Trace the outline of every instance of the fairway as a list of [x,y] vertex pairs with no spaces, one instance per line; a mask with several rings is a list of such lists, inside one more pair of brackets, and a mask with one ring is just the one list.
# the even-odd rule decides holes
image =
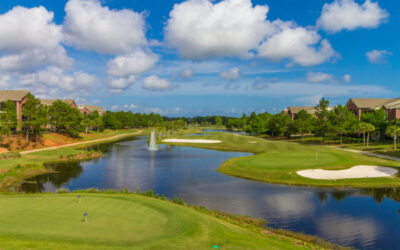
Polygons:
[[[347,169],[359,165],[366,165],[387,167],[391,167],[400,170],[400,163],[396,162],[331,148],[324,146],[316,146],[287,142],[267,140],[251,136],[223,133],[210,133],[206,135],[196,135],[196,139],[221,140],[220,144],[191,144],[179,143],[179,145],[204,148],[227,151],[236,151],[253,153],[255,155],[229,159],[218,168],[219,172],[230,175],[244,178],[275,183],[298,185],[321,186],[375,187],[383,187],[400,186],[400,181],[399,174],[389,177],[334,180],[319,180],[306,178],[297,174],[297,171],[309,169],[340,170]],[[187,139],[191,137],[186,135],[177,138],[185,138]]]
[[[312,246],[306,243],[286,237],[273,234],[268,236],[237,226],[187,207],[177,205],[170,202],[129,194],[91,194],[83,193],[78,201],[78,194],[38,195],[8,195],[0,196],[0,249],[26,248],[55,249],[121,249],[125,248],[134,249],[213,249],[214,245],[218,245],[222,249],[300,249]],[[86,223],[83,214],[88,214]]]

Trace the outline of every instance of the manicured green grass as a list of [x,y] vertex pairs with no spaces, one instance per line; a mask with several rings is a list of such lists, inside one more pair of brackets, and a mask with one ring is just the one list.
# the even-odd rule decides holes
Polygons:
[[[331,145],[336,146],[348,149],[353,149],[368,152],[391,156],[400,158],[400,147],[396,150],[393,149],[393,139],[387,139],[380,141],[376,141],[370,140],[369,145],[367,150],[363,142],[362,138],[358,138],[346,137],[343,138],[343,144],[341,145],[338,136],[331,137],[333,136],[329,136],[325,138],[325,145]],[[292,138],[286,141],[297,142],[303,144],[313,144],[315,145],[322,144],[322,138],[317,136],[307,136],[303,138],[297,137],[299,138]],[[397,144],[400,145],[400,143]]]
[[[0,195],[0,249],[30,249],[34,248],[43,249],[203,249],[213,249],[213,245],[218,245],[220,249],[306,249],[319,247],[298,240],[273,233],[263,234],[256,230],[251,230],[228,222],[184,206],[180,206],[167,201],[163,201],[131,194],[93,194],[83,193],[78,203],[77,194],[39,195]],[[83,217],[84,212],[88,213],[88,219],[87,224]]]
[[[221,140],[223,143],[215,144],[179,144],[181,145],[206,148],[218,150],[248,152],[253,153],[256,155],[246,157],[232,158],[222,164],[218,170],[219,172],[234,176],[267,182],[296,185],[323,186],[379,187],[385,187],[400,186],[400,180],[399,175],[394,177],[378,178],[349,179],[341,180],[314,180],[296,175],[298,170],[318,168],[333,170],[344,169],[352,167],[356,165],[368,165],[390,167],[396,168],[400,170],[400,163],[336,149],[323,146],[307,145],[287,142],[266,140],[255,137],[223,133],[209,133],[209,135],[201,136],[194,136],[197,138]],[[177,138],[195,138],[194,137],[185,135]],[[318,159],[316,159],[316,153],[318,150]]]

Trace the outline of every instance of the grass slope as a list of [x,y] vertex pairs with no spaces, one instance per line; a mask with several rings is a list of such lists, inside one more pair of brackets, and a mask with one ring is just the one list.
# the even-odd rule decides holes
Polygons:
[[[399,175],[394,177],[356,179],[336,180],[315,180],[302,177],[295,173],[299,170],[317,168],[332,170],[346,169],[358,165],[373,165],[397,168],[400,172],[400,163],[330,148],[323,146],[317,146],[266,140],[255,137],[223,133],[210,133],[206,135],[187,136],[178,136],[178,138],[194,138],[221,140],[223,143],[215,144],[178,144],[180,145],[204,148],[227,151],[237,151],[254,153],[256,155],[229,159],[218,168],[219,172],[234,176],[267,182],[296,185],[321,186],[375,187],[385,187],[400,186],[400,180]],[[318,149],[318,159],[316,159],[316,152]]]
[[[0,249],[29,249],[33,248],[48,249],[172,249],[213,249],[213,245],[217,245],[222,249],[302,249],[317,248],[316,246],[284,236],[273,234],[266,235],[230,223],[187,207],[177,205],[170,202],[135,195],[121,194],[82,194],[79,203],[76,194],[43,195],[0,195]],[[83,216],[84,212],[88,212],[88,223],[84,223]]]

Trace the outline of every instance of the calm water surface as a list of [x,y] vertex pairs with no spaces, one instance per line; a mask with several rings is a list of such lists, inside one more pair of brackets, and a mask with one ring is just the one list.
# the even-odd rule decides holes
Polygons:
[[83,163],[61,163],[53,166],[59,173],[40,176],[21,186],[26,191],[53,191],[64,186],[70,190],[91,188],[108,189],[119,189],[127,187],[133,191],[138,187],[142,190],[151,189],[170,198],[177,196],[190,204],[203,205],[210,209],[216,209],[231,213],[267,219],[270,226],[319,236],[332,242],[357,248],[382,249],[400,249],[400,211],[400,190],[395,189],[365,190],[337,190],[276,185],[236,178],[221,174],[215,171],[221,163],[230,158],[249,155],[245,153],[231,153],[185,147],[166,146],[162,145],[159,151],[151,152],[147,151],[147,138],[139,137],[127,141],[93,146],[105,153],[103,158]]

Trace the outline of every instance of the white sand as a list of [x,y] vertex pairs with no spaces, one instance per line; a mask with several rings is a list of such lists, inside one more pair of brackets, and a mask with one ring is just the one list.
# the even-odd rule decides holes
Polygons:
[[166,139],[162,141],[164,142],[177,143],[200,143],[209,144],[216,143],[220,143],[222,142],[218,140],[214,140],[196,139]]
[[343,170],[331,170],[313,169],[298,171],[297,174],[304,177],[313,179],[330,180],[342,179],[363,178],[368,178],[387,177],[398,173],[399,172],[395,169],[387,167],[370,166],[358,165],[360,166],[355,166],[349,169]]

